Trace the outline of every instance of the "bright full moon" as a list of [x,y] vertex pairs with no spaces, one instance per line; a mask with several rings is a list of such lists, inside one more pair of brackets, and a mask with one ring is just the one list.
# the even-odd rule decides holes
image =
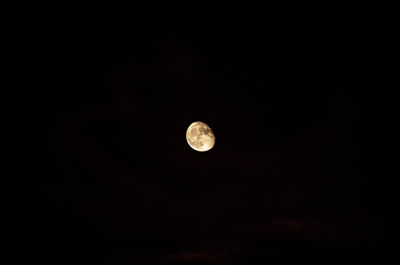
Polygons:
[[188,128],[186,134],[186,138],[189,145],[191,147],[195,150],[200,152],[204,152],[209,150],[214,146],[215,142],[215,137],[213,132],[209,126],[203,122],[197,121],[198,122],[193,122]]

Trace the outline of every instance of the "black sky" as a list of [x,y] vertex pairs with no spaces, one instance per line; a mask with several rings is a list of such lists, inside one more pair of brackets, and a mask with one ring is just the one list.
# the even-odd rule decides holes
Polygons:
[[[382,158],[376,155],[385,152],[380,141],[383,122],[375,111],[380,101],[379,91],[390,88],[397,49],[391,29],[392,16],[372,13],[362,16],[351,14],[272,13],[264,19],[244,24],[239,20],[181,25],[178,30],[136,22],[131,17],[105,13],[97,14],[32,16],[13,20],[7,30],[4,97],[7,129],[6,162],[7,197],[6,264],[344,264],[384,264],[390,251],[384,238]],[[196,153],[186,143],[185,134],[190,122],[201,120],[210,125],[216,136],[216,145],[210,152]]]

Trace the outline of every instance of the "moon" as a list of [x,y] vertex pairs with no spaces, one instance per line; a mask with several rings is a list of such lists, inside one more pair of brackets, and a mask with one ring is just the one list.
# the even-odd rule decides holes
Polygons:
[[204,152],[209,150],[214,147],[215,141],[215,137],[213,132],[211,128],[206,124],[200,121],[196,121],[191,124],[188,128],[186,134],[186,139],[190,147],[197,151],[202,152]]

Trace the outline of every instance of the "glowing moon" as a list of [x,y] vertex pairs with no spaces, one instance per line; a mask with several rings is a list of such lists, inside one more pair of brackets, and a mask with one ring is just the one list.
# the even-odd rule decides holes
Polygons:
[[198,122],[193,122],[188,128],[186,134],[186,138],[188,143],[190,147],[197,151],[202,152],[208,151],[209,150],[214,146],[215,142],[215,137],[213,132],[209,126],[203,122],[197,121]]

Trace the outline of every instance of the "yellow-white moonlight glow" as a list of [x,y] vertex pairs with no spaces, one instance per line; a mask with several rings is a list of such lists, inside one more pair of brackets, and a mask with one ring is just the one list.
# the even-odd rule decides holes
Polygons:
[[186,134],[186,138],[189,145],[191,147],[195,150],[198,151],[202,152],[210,150],[214,145],[215,143],[215,137],[213,132],[209,126],[203,122],[197,121],[198,122],[193,122],[188,128]]

